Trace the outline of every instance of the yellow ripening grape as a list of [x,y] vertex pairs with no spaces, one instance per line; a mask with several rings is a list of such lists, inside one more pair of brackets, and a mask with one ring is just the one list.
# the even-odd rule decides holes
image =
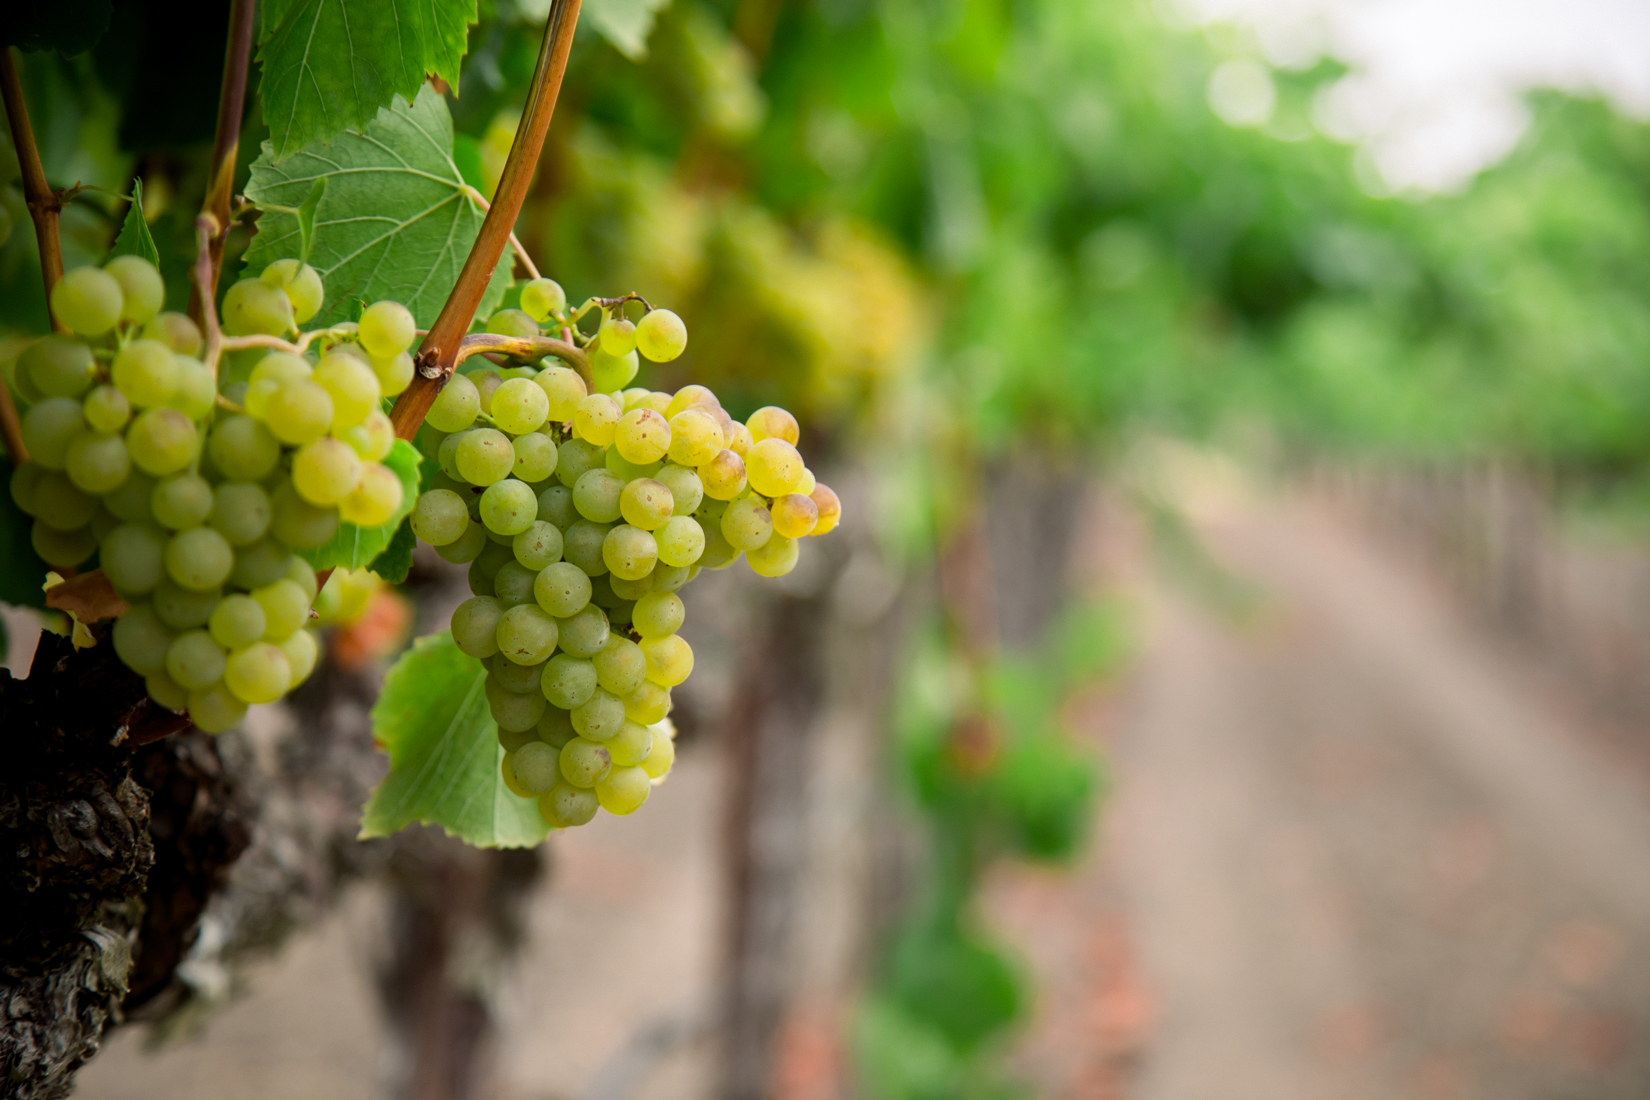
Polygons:
[[[743,553],[759,575],[782,576],[797,565],[800,539],[832,530],[841,517],[840,501],[802,462],[798,420],[778,406],[759,409],[743,422],[734,420],[709,388],[693,384],[669,394],[640,387],[592,390],[579,372],[558,363],[540,369],[487,367],[451,378],[430,410],[420,444],[440,467],[410,516],[413,532],[447,561],[467,565],[472,596],[453,612],[450,631],[459,649],[486,664],[485,692],[504,752],[499,782],[518,797],[535,799],[545,820],[557,828],[584,824],[601,808],[617,815],[634,811],[672,767],[671,690],[691,675],[693,648],[679,633],[687,616],[678,592],[704,567],[725,568]],[[673,358],[686,346],[687,330],[675,314],[653,308],[632,323],[610,305],[588,349],[592,360],[632,353],[653,360]],[[566,297],[549,279],[522,288],[522,309],[487,325],[522,337],[567,326]]]
[[[9,491],[32,522],[31,543],[47,564],[60,570],[83,565],[94,552],[110,585],[130,606],[111,629],[116,654],[144,679],[151,700],[188,716],[208,733],[237,725],[249,704],[275,701],[311,674],[320,651],[310,623],[318,576],[301,554],[333,541],[343,523],[383,529],[404,511],[406,488],[385,460],[394,446],[394,431],[380,404],[410,382],[414,319],[404,307],[389,301],[369,305],[351,336],[345,328],[314,341],[318,355],[274,350],[259,356],[246,380],[221,386],[202,356],[205,335],[186,315],[164,310],[164,283],[155,267],[137,256],[66,272],[51,294],[52,316],[66,332],[36,340],[19,355],[14,378],[30,460],[14,469]],[[320,311],[326,290],[317,271],[297,260],[281,260],[226,289],[219,313],[227,336],[288,336]]]

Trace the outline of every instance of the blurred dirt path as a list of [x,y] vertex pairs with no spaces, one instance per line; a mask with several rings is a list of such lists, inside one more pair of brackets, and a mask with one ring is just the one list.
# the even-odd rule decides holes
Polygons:
[[1151,630],[1114,743],[1116,794],[1108,812],[1112,873],[1156,1016],[1128,1095],[1137,1100],[1352,1100],[1383,1097],[1613,1100],[1650,1096],[1650,803],[1637,777],[1593,752],[1582,707],[1457,617],[1446,598],[1369,537],[1308,502],[1274,502],[1227,490],[1188,499],[1193,528],[1221,566],[1259,590],[1258,612],[1237,624],[1158,580],[1147,585]]

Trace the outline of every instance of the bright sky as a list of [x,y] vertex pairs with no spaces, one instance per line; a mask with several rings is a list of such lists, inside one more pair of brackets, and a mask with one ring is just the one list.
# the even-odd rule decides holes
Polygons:
[[[1335,56],[1353,71],[1321,99],[1314,114],[1319,127],[1335,138],[1363,143],[1379,176],[1395,189],[1447,190],[1459,186],[1514,147],[1528,122],[1519,93],[1535,86],[1604,94],[1626,112],[1650,119],[1650,4],[1643,0],[1180,0],[1180,6],[1204,22],[1231,22],[1251,27],[1265,59],[1277,66],[1309,65],[1320,53]],[[1245,111],[1243,73],[1230,73],[1237,112]],[[1223,89],[1212,85],[1211,96],[1220,110]]]

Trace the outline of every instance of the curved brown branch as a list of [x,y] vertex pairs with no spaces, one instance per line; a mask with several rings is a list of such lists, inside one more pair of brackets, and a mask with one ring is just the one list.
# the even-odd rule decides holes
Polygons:
[[[59,217],[63,200],[50,189],[35,142],[12,47],[2,47],[0,51],[0,87],[21,171],[24,194],[35,228],[47,298],[64,272],[59,235]],[[53,331],[64,331],[54,318]]]
[[539,158],[560,89],[580,9],[580,0],[553,0],[527,104],[491,206],[457,282],[417,356],[418,367],[411,385],[400,395],[390,415],[398,438],[411,439],[437,395],[453,372],[464,336],[469,328],[494,269],[507,246]]
[[466,335],[462,340],[455,358],[455,365],[474,355],[485,353],[499,353],[516,359],[535,360],[548,355],[562,360],[579,372],[588,385],[592,379],[588,357],[584,350],[562,340],[550,337],[516,337],[482,333]]
[[196,218],[197,254],[192,273],[191,313],[195,318],[205,338],[204,362],[215,381],[222,349],[223,338],[215,308],[215,289],[217,266],[212,257],[212,241],[222,239],[223,234],[219,232],[220,224],[212,213],[204,212]]
[[251,43],[256,4],[255,0],[234,0],[231,11],[210,178],[202,213],[214,217],[216,226],[209,241],[210,266],[204,286],[198,280],[192,283],[188,314],[195,322],[205,328],[203,298],[208,303],[214,297],[221,269],[224,248],[231,225],[231,205],[251,53]]

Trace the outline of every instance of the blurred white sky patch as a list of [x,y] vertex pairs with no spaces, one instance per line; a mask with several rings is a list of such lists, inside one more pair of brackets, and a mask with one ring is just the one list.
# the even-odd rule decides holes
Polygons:
[[[1529,121],[1520,94],[1537,86],[1603,94],[1628,114],[1650,118],[1650,0],[1178,0],[1176,6],[1202,23],[1234,23],[1252,29],[1257,50],[1271,65],[1286,68],[1308,67],[1323,53],[1340,59],[1353,70],[1315,104],[1314,120],[1324,132],[1341,141],[1363,143],[1373,168],[1392,190],[1451,191],[1514,148]],[[1233,124],[1249,124],[1260,103],[1253,72],[1223,69],[1210,86],[1211,105]]]

